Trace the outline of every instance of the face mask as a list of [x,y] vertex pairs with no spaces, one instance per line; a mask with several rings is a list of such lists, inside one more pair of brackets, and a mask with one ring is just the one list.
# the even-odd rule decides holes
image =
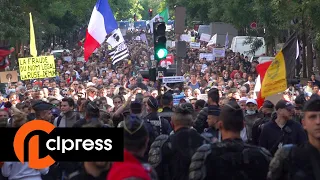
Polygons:
[[248,110],[246,111],[248,115],[252,115],[256,113],[256,111],[254,110]]

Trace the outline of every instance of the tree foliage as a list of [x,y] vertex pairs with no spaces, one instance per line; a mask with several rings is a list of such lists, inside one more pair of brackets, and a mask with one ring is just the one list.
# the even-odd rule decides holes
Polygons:
[[[83,39],[79,35],[86,27],[89,22],[93,8],[97,0],[40,0],[42,1],[34,0],[17,0],[13,1],[5,0],[0,0],[2,8],[0,15],[0,40],[10,40],[12,45],[17,41],[26,42],[27,44],[29,37],[29,12],[33,14],[33,19],[38,48],[42,49],[44,44],[50,45],[49,41],[56,40],[60,42],[63,41],[69,41],[69,43],[73,43],[78,39]],[[138,19],[142,18],[142,12],[144,12],[144,8],[141,4],[140,0],[109,0],[110,7],[111,7],[115,17],[118,20],[126,20],[133,17],[135,13]],[[74,42],[70,42],[71,38]]]

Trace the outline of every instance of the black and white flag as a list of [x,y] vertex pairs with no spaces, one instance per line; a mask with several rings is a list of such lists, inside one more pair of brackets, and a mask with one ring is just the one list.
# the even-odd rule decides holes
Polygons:
[[107,43],[113,47],[111,48],[114,48],[118,46],[120,44],[124,42],[124,39],[120,29],[115,29],[117,30],[114,30],[111,36],[107,39]]
[[127,47],[125,43],[124,42],[120,44],[113,50],[113,51],[108,54],[111,56],[112,56],[112,63],[113,65],[122,60],[128,57],[129,56],[129,52]]

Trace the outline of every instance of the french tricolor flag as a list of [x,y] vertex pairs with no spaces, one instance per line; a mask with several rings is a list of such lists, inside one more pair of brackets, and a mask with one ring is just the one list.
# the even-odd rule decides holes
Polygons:
[[87,61],[90,56],[95,50],[97,48],[105,41],[107,35],[112,33],[112,32],[118,28],[118,25],[114,17],[111,9],[108,3],[108,0],[98,0],[93,10],[88,27],[86,35],[86,37],[84,45],[84,57],[86,61]]

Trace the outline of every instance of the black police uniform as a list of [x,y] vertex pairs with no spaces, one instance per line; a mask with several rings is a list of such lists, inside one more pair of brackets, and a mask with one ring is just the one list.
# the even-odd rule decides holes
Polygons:
[[164,107],[162,111],[163,112],[158,113],[160,117],[167,119],[169,122],[170,124],[171,120],[172,115],[173,117],[173,112],[171,108],[167,107]]
[[309,143],[306,143],[302,145],[292,145],[292,144],[284,146],[276,152],[275,156],[271,162],[268,174],[268,180],[316,180],[320,179],[320,154],[318,150],[313,146]]
[[[211,140],[209,141],[211,142],[217,142],[221,141],[221,134],[218,129],[215,129],[215,127],[207,127],[209,128],[205,128],[203,133],[201,135]],[[208,106],[208,115],[216,116],[219,117],[221,109],[217,106]]]
[[165,134],[169,135],[170,134],[172,130],[171,126],[168,121],[168,120],[161,117],[159,115],[157,112],[151,112],[144,118],[147,122],[151,123],[154,127],[154,129],[158,135]]
[[207,140],[202,136],[194,129],[185,127],[180,129],[170,136],[166,135],[162,135],[156,138],[150,149],[149,154],[149,163],[154,167],[157,172],[159,179],[164,180],[184,180],[188,179],[189,166],[190,164],[192,155],[196,152],[196,149],[205,143],[209,143],[209,140]]
[[211,127],[207,128],[206,127],[204,131],[201,135],[210,140],[210,142],[215,142],[219,141],[217,142],[221,141],[221,135],[219,131],[220,130],[217,130]]
[[213,179],[222,180],[231,180],[235,179],[240,180],[261,180],[266,179],[267,174],[268,170],[268,166],[271,159],[271,156],[269,152],[263,148],[258,147],[249,145],[245,143],[240,139],[227,139],[217,143],[211,144],[206,144],[201,146],[193,156],[189,171],[189,180],[209,180]]
[[264,125],[271,120],[272,116],[271,112],[270,114],[265,114],[263,118],[261,118],[254,122],[252,129],[252,144],[254,145],[258,145],[259,143],[259,141],[260,135]]
[[302,127],[298,122],[291,120],[287,121],[287,122],[283,128],[280,128],[275,121],[276,117],[277,116],[273,116],[272,120],[268,122],[264,125],[261,133],[259,139],[259,146],[266,148],[273,155],[279,149],[277,148],[282,146],[280,145],[291,144],[302,144],[306,142],[307,141],[307,137],[305,132]]

